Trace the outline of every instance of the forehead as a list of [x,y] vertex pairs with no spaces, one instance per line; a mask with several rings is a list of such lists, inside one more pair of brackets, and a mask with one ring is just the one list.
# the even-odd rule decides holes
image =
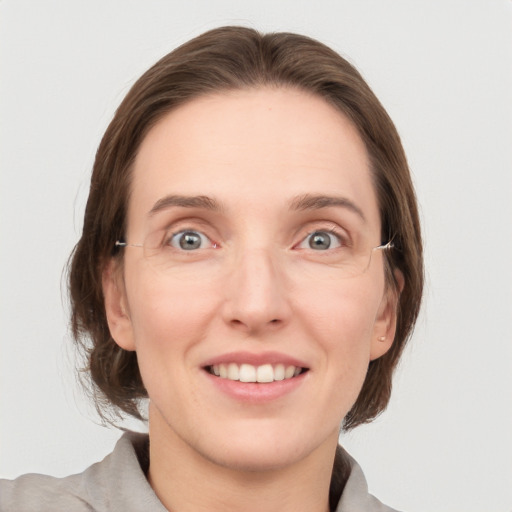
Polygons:
[[233,203],[244,205],[259,204],[283,204],[291,198],[306,194],[321,195],[341,195],[357,203],[369,219],[379,224],[377,204],[373,187],[366,148],[354,125],[341,113],[321,98],[302,91],[286,88],[262,88],[229,92],[201,97],[183,105],[165,116],[149,132],[140,147],[135,161],[129,210],[129,226],[148,213],[157,201],[169,194],[209,196],[228,206]]

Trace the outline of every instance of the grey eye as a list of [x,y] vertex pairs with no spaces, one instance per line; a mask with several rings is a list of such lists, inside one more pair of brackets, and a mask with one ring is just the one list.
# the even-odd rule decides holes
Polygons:
[[204,248],[209,242],[209,239],[204,235],[196,231],[182,231],[173,235],[170,241],[170,245],[173,247],[188,251]]
[[332,235],[329,233],[322,231],[317,231],[308,236],[308,243],[310,248],[316,250],[326,250],[330,248]]
[[311,233],[306,236],[297,247],[300,249],[312,249],[316,251],[324,251],[337,248],[342,247],[343,243],[341,237],[334,232],[322,230],[318,230]]

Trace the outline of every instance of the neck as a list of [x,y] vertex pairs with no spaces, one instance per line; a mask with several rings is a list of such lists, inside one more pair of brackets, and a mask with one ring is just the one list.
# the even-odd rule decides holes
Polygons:
[[249,512],[284,512],[288,511],[329,512],[329,490],[337,438],[300,460],[282,467],[255,469],[223,466],[204,457],[185,442],[165,425],[150,422],[150,463],[148,477],[150,484],[165,507],[172,512],[238,512],[242,510]]

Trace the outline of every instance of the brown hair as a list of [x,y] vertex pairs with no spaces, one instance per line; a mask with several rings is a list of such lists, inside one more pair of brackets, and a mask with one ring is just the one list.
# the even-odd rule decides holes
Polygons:
[[358,130],[369,154],[380,209],[382,241],[386,242],[392,236],[394,247],[387,256],[386,272],[388,285],[397,290],[393,269],[399,269],[404,277],[405,285],[400,295],[396,335],[392,347],[383,357],[370,362],[366,378],[358,399],[344,420],[344,428],[348,429],[371,420],[385,408],[390,398],[392,374],[418,316],[423,286],[422,244],[416,200],[405,155],[397,131],[383,107],[355,68],[335,52],[319,42],[304,36],[288,33],[261,34],[249,28],[225,27],[212,30],[186,43],[164,57],[139,78],[120,105],[99,146],[94,164],[82,235],[71,257],[69,273],[69,285],[72,310],[71,325],[74,338],[85,351],[98,410],[105,419],[106,404],[140,419],[139,401],[147,396],[139,371],[136,353],[123,350],[112,340],[107,323],[102,288],[102,273],[111,257],[123,257],[114,251],[114,242],[124,236],[133,161],[146,134],[164,115],[178,106],[199,96],[221,91],[267,86],[287,86],[301,89],[323,98],[349,118]]

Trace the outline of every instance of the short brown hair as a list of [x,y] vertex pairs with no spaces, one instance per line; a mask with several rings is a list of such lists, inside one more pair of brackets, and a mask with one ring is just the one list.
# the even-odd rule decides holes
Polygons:
[[265,86],[298,88],[323,98],[350,119],[357,129],[368,150],[380,210],[382,242],[392,237],[394,248],[387,256],[386,267],[387,282],[397,290],[393,270],[398,269],[403,274],[405,283],[399,301],[396,336],[391,349],[382,357],[370,363],[364,384],[356,402],[344,420],[344,428],[348,429],[371,420],[385,408],[390,398],[392,374],[414,325],[419,311],[423,286],[422,244],[416,200],[406,159],[398,134],[389,116],[357,70],[337,53],[316,40],[300,35],[288,33],[261,34],[253,29],[238,27],[225,27],[212,30],[186,43],[164,57],[138,79],[120,105],[99,146],[94,164],[82,235],[72,254],[69,271],[69,286],[72,311],[71,324],[73,336],[85,352],[97,407],[102,415],[106,404],[140,419],[139,401],[147,396],[139,371],[136,353],[123,350],[114,341],[109,332],[102,289],[102,273],[112,257],[122,258],[122,254],[114,252],[114,242],[124,236],[133,163],[140,145],[149,130],[166,114],[180,105],[200,96],[216,92]]

